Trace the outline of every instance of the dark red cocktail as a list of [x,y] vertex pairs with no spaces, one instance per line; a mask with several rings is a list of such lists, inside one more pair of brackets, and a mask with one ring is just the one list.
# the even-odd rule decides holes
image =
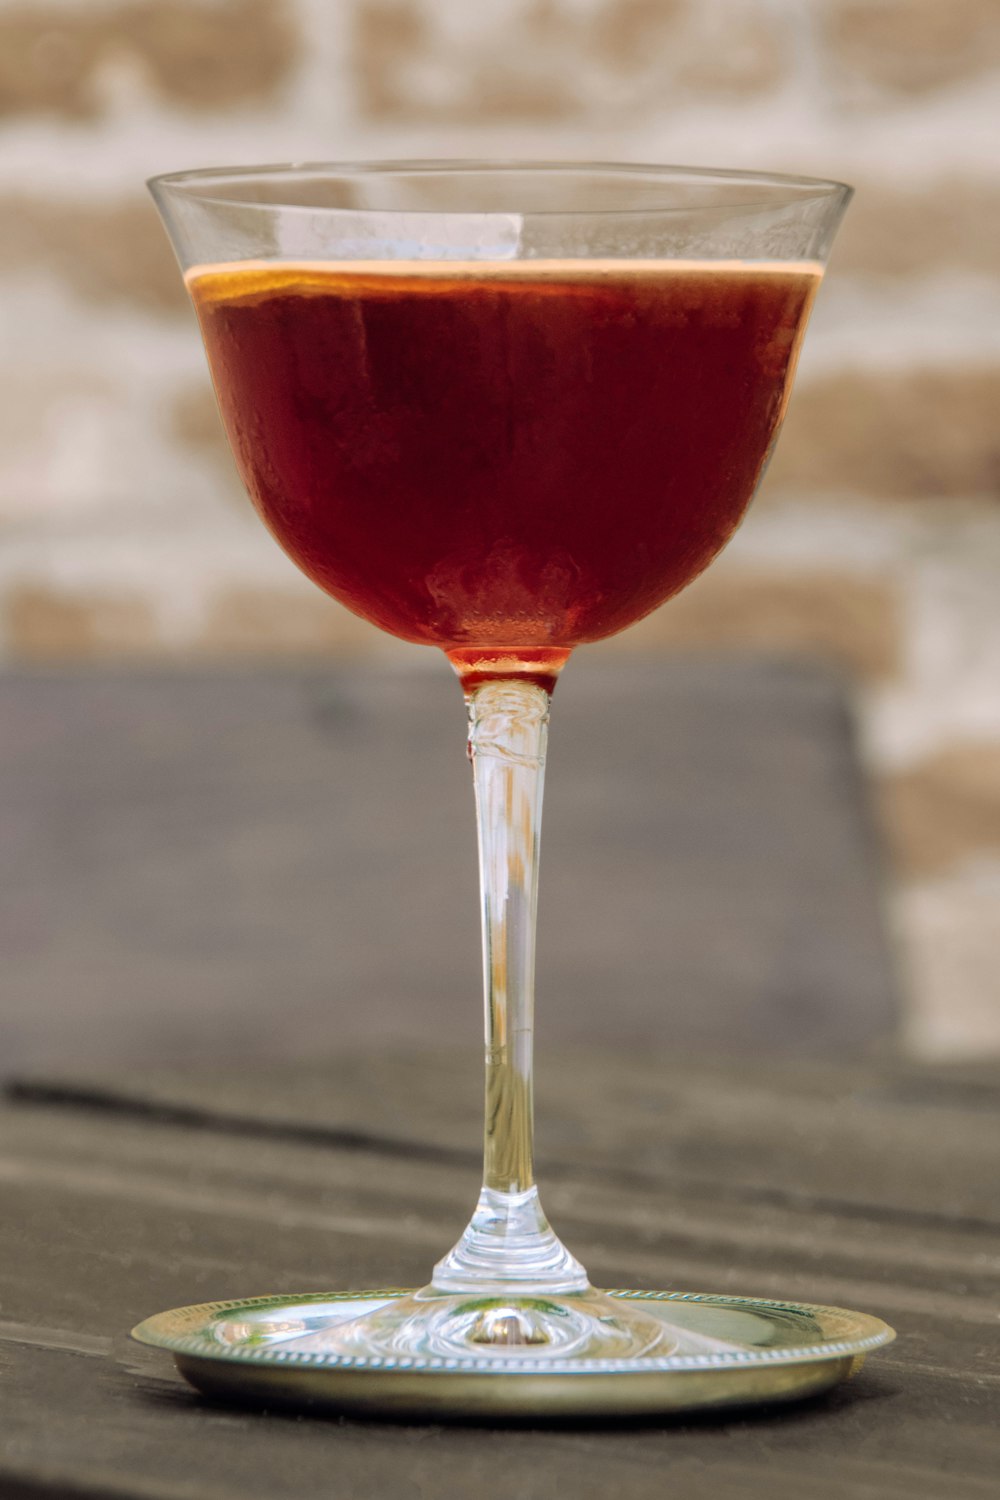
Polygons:
[[526,261],[506,265],[467,263],[242,264],[198,269],[188,274],[226,427],[244,481],[270,531],[308,576],[350,608],[398,637],[443,646],[469,681],[518,670],[549,681],[573,646],[621,631],[678,591],[706,566],[731,535],[755,489],[777,428],[820,267],[807,263]]

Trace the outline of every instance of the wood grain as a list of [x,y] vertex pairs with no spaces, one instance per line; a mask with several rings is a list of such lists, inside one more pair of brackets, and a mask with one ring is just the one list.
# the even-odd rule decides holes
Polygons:
[[266,1090],[249,1078],[130,1079],[120,1094],[92,1078],[73,1103],[70,1082],[23,1084],[0,1115],[0,1357],[6,1403],[0,1441],[0,1494],[144,1498],[438,1495],[662,1495],[867,1497],[992,1497],[1000,1464],[998,1341],[1000,1200],[994,1171],[1000,1139],[1000,1071],[720,1063],[583,1055],[551,1065],[542,1113],[550,1138],[542,1177],[550,1216],[599,1283],[756,1293],[844,1304],[886,1316],[900,1340],[831,1399],[790,1410],[595,1431],[447,1429],[304,1420],[212,1406],[187,1393],[166,1359],[128,1344],[126,1328],[155,1308],[225,1296],[419,1282],[465,1218],[478,1184],[473,1145],[445,1139],[471,1104],[471,1085],[446,1089],[454,1058],[397,1062],[381,1058],[273,1076]]
[[[13,673],[0,676],[0,944],[4,957],[0,1067],[273,1060],[378,1041],[477,1040],[482,1019],[473,809],[461,696],[448,671],[426,670],[367,668]],[[881,918],[878,850],[861,785],[843,688],[821,668],[770,661],[633,661],[598,651],[569,666],[554,702],[542,863],[538,1026],[543,1043],[679,1044],[735,1053],[848,1054],[894,1031],[896,1001]]]

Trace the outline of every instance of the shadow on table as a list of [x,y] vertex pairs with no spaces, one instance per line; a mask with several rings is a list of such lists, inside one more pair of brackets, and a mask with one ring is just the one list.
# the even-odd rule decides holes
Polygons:
[[[841,1418],[853,1423],[862,1409],[896,1398],[899,1384],[875,1365],[829,1392],[794,1401],[671,1414],[652,1415],[631,1419],[590,1416],[534,1421],[528,1418],[487,1419],[461,1418],[446,1422],[416,1422],[412,1418],[395,1416],[389,1411],[371,1418],[338,1415],[327,1411],[304,1412],[311,1420],[368,1429],[385,1426],[401,1433],[410,1428],[421,1441],[444,1432],[500,1432],[568,1434],[598,1431],[606,1435],[648,1434],[658,1430],[671,1434],[710,1432],[732,1436],[762,1430],[769,1434],[809,1427],[812,1421],[835,1424]],[[144,1405],[182,1412],[186,1411],[265,1413],[271,1422],[301,1422],[304,1409],[251,1400],[238,1402],[211,1397],[192,1390],[178,1375],[164,1374],[164,1359],[144,1361],[125,1351],[125,1366],[140,1381],[138,1393]]]

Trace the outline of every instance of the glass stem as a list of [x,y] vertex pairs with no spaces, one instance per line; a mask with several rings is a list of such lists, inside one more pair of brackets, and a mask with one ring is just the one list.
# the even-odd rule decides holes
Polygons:
[[482,683],[469,694],[469,751],[474,773],[478,821],[484,960],[486,1057],[484,1181],[476,1211],[461,1240],[435,1269],[432,1287],[447,1292],[562,1294],[584,1291],[588,1285],[585,1271],[563,1246],[544,1217],[533,1175],[533,1016],[538,853],[549,701],[546,689],[522,679]]

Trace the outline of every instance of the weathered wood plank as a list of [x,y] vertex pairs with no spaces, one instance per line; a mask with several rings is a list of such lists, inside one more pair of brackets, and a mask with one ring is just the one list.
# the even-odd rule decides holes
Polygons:
[[[5,1414],[6,1446],[16,1454],[30,1449],[42,1412],[51,1421],[45,1464],[36,1493],[69,1498],[83,1494],[148,1500],[229,1500],[235,1496],[281,1500],[322,1494],[334,1500],[383,1500],[387,1495],[428,1500],[497,1493],[525,1500],[548,1500],[554,1492],[601,1500],[610,1493],[643,1500],[669,1492],[689,1497],[766,1495],[771,1500],[910,1500],[940,1500],[943,1490],[961,1500],[985,1500],[995,1494],[995,1449],[984,1434],[982,1402],[948,1423],[941,1421],[939,1392],[932,1381],[917,1375],[909,1381],[907,1418],[898,1420],[899,1383],[872,1370],[822,1404],[754,1417],[669,1424],[664,1427],[555,1432],[365,1426],[233,1410],[202,1403],[156,1373],[66,1354],[18,1348],[8,1360],[13,1395]],[[4,1498],[16,1495],[22,1467],[0,1456]],[[939,1442],[933,1469],[926,1466],[927,1441],[932,1432]]]
[[[449,1497],[474,1493],[661,1496],[665,1486],[685,1495],[888,1499],[993,1496],[1000,1467],[1000,1379],[996,1359],[1000,1279],[993,1174],[998,1113],[989,1105],[999,1075],[983,1068],[973,1080],[923,1070],[775,1068],[734,1094],[736,1069],[619,1063],[607,1056],[552,1078],[551,1114],[567,1130],[590,1110],[609,1122],[594,1161],[555,1154],[545,1198],[556,1224],[600,1282],[749,1292],[844,1303],[883,1314],[898,1328],[901,1340],[829,1401],[793,1410],[595,1433],[394,1427],[292,1419],[213,1407],[185,1393],[166,1362],[124,1339],[129,1324],[156,1307],[222,1296],[418,1281],[462,1222],[477,1187],[475,1164],[402,1155],[390,1140],[346,1145],[316,1129],[337,1089],[322,1094],[319,1071],[272,1086],[267,1105],[289,1129],[269,1136],[265,1120],[227,1130],[24,1102],[0,1110],[0,1355],[6,1404],[0,1435],[0,1494],[161,1500],[325,1494],[363,1499],[391,1494]],[[679,1173],[656,1133],[711,1125],[724,1148],[701,1177]],[[752,1137],[761,1141],[769,1094],[772,1144],[780,1159],[760,1163],[767,1192],[741,1194],[735,1170],[741,1112]],[[863,1185],[848,1195],[837,1143],[852,1128],[854,1173],[863,1157],[887,1153],[898,1178],[890,1202]],[[395,1110],[417,1122],[436,1097],[395,1073]],[[787,1174],[817,1191],[774,1192]],[[628,1134],[646,1120],[646,1157]],[[440,1083],[447,1065],[428,1058],[425,1072]],[[306,1117],[312,1133],[296,1139],[295,1120]],[[943,1190],[949,1156],[954,1180],[950,1198]],[[360,1066],[353,1079],[360,1098],[367,1084]],[[587,1110],[577,1089],[584,1069]]]
[[[852,1204],[915,1227],[923,1214],[1000,1224],[1000,1187],[994,1165],[1000,1154],[1000,1071],[918,1067],[889,1059],[844,1068],[815,1062],[724,1061],[657,1054],[607,1054],[541,1047],[537,1116],[541,1162],[548,1172],[588,1160],[596,1170],[637,1172],[646,1180],[676,1180],[696,1193],[723,1181],[738,1201],[789,1202],[817,1209],[828,1199],[845,1214]],[[481,1061],[475,1053],[393,1053],[347,1055],[309,1066],[144,1072],[116,1077],[100,1074],[14,1080],[17,1097],[123,1110],[136,1118],[156,1111],[186,1123],[346,1145],[365,1144],[472,1165],[477,1161],[481,1120]]]
[[[0,940],[4,958],[0,1067],[145,1059],[269,1059],[394,1037],[476,1039],[480,1018],[475,846],[460,694],[448,671],[331,667],[302,671],[11,673],[0,676]],[[552,1040],[674,1041],[755,1052],[851,1051],[893,1030],[893,992],[879,915],[878,858],[864,804],[841,687],[819,669],[763,661],[640,663],[598,653],[573,663],[556,697],[548,778],[539,967],[540,1027]]]
[[[397,1162],[393,1158],[223,1138],[213,1142],[160,1127],[144,1127],[128,1140],[105,1121],[77,1122],[73,1150],[65,1149],[66,1120],[42,1114],[7,1127],[0,1171],[5,1209],[6,1313],[18,1326],[31,1324],[33,1309],[49,1301],[46,1325],[101,1337],[110,1294],[133,1297],[136,1318],[154,1303],[250,1294],[281,1280],[280,1291],[423,1281],[434,1258],[457,1233],[475,1195],[475,1176],[437,1165]],[[1000,1267],[991,1236],[945,1223],[902,1238],[895,1222],[763,1205],[735,1205],[721,1192],[713,1199],[693,1200],[683,1184],[620,1185],[581,1173],[550,1185],[545,1199],[559,1227],[603,1283],[747,1292],[860,1305],[894,1318],[960,1324],[959,1341],[992,1328],[1000,1285]],[[972,1366],[985,1376],[991,1373],[985,1346],[972,1348]],[[51,1246],[39,1261],[31,1246],[39,1235]],[[88,1265],[75,1264],[80,1244],[91,1246]],[[94,1316],[82,1326],[73,1320],[88,1307]],[[73,1230],[68,1247],[62,1243],[67,1222]]]

